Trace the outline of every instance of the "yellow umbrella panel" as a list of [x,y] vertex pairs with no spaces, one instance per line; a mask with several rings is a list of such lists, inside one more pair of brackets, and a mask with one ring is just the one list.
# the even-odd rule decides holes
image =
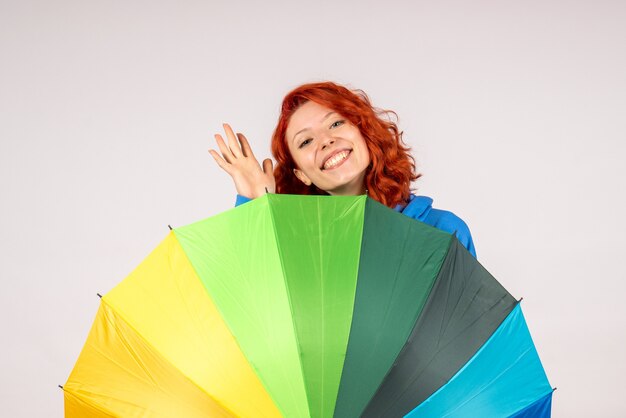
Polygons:
[[64,387],[66,408],[66,417],[172,417],[177,416],[192,417],[280,417],[280,413],[242,353],[193,269],[174,234],[170,234],[136,270],[103,298],[98,314],[77,363]]

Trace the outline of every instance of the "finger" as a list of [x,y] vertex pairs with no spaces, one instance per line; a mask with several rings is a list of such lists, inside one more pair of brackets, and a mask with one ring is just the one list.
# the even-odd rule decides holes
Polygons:
[[254,155],[247,139],[242,133],[237,133],[237,139],[238,137],[240,144],[241,142],[241,148],[244,156],[246,157],[250,157],[254,158]]
[[218,165],[220,167],[230,174],[230,171],[231,165],[227,162],[221,157],[219,155],[216,151],[211,149],[209,152],[214,159]]
[[235,158],[230,149],[226,144],[223,138],[220,134],[215,134],[214,136],[221,153],[225,161],[229,163],[232,163]]
[[242,154],[241,148],[236,136],[229,124],[224,123],[223,126],[227,136],[228,140],[228,145],[232,153],[235,158],[239,158]]
[[273,177],[273,163],[271,159],[265,159],[263,162],[263,170],[266,175],[272,175]]

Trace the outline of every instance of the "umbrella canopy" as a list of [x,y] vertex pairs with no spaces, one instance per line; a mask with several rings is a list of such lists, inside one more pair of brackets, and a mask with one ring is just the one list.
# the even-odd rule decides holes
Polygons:
[[382,417],[549,416],[552,392],[517,302],[458,242],[455,237],[395,212],[364,196],[344,197],[269,195],[208,219],[174,230],[127,278],[103,297],[92,331],[64,388],[67,417],[153,416],[158,417]]

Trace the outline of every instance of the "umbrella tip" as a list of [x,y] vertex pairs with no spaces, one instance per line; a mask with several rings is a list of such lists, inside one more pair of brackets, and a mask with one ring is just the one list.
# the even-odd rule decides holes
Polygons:
[[551,390],[553,390],[553,392],[557,390],[557,387],[555,387]]
[[172,225],[167,224],[169,225],[167,225],[170,231],[174,229],[170,226]]
[[97,296],[100,298],[102,298],[102,295],[99,293],[97,293]]
[[523,297],[519,297],[521,298],[518,300],[518,303],[521,303],[522,302],[524,298]]
[[62,385],[58,385],[59,388],[64,389]]

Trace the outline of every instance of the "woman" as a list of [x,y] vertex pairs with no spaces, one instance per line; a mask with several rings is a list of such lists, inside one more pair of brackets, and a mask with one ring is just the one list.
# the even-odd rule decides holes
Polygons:
[[384,117],[396,113],[375,109],[364,92],[350,90],[331,81],[301,85],[284,97],[278,123],[272,138],[271,148],[277,163],[274,169],[271,159],[265,159],[261,166],[256,159],[245,136],[239,133],[235,134],[229,125],[224,124],[226,140],[219,134],[214,135],[222,156],[214,150],[209,151],[219,166],[233,178],[237,191],[237,206],[268,192],[276,193],[328,195],[352,195],[365,194],[398,212],[450,233],[454,233],[463,245],[476,257],[475,250],[469,228],[460,218],[450,212],[432,208],[432,198],[413,195],[410,190],[411,182],[420,177],[415,171],[415,163],[395,123]]

